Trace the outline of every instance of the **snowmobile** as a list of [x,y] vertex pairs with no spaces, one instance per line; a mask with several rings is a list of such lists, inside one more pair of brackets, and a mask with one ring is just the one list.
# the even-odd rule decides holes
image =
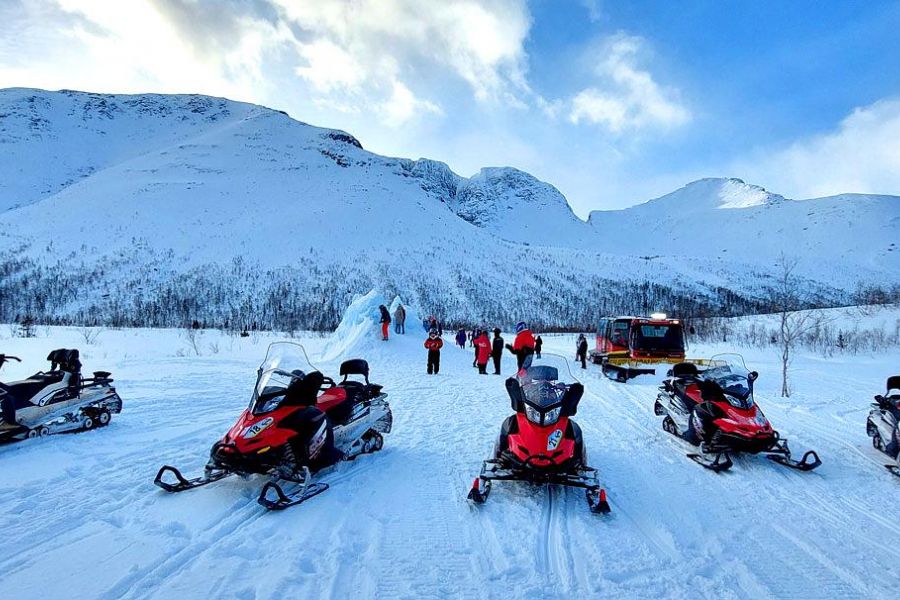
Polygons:
[[[122,412],[122,401],[112,384],[109,371],[95,371],[92,378],[82,378],[78,349],[58,349],[49,353],[47,360],[51,362],[51,370],[39,372],[24,380],[0,384],[0,443],[79,430],[87,430],[108,425],[112,415]],[[0,354],[0,367],[10,361],[22,362],[18,357]]]
[[894,474],[900,477],[900,376],[892,376],[887,379],[885,395],[875,395],[873,407],[868,416],[867,423],[867,433],[872,439],[873,447],[894,459],[896,463],[884,466]]
[[167,465],[160,468],[153,483],[168,492],[179,492],[200,487],[232,475],[247,477],[254,473],[271,476],[259,493],[258,502],[267,509],[278,510],[299,504],[329,489],[327,483],[313,481],[311,475],[342,460],[350,460],[361,454],[375,452],[383,447],[383,436],[392,430],[392,413],[381,385],[369,382],[369,364],[363,359],[346,360],[340,367],[341,382],[337,383],[312,366],[303,347],[295,343],[277,342],[270,345],[266,357],[257,372],[257,382],[248,408],[244,410],[233,427],[212,446],[209,459],[202,476],[188,479],[177,468]]
[[749,371],[739,354],[718,355],[703,362],[703,369],[691,361],[675,364],[669,372],[669,378],[664,380],[654,406],[655,415],[664,417],[663,430],[700,448],[700,452],[686,455],[704,467],[717,472],[725,471],[734,465],[730,453],[763,454],[779,464],[802,471],[811,471],[822,464],[816,452],[807,450],[799,461],[792,459],[788,444],[772,426],[754,400],[753,385],[759,373]]
[[567,384],[560,381],[559,368],[544,361],[563,364],[573,380],[566,358],[544,353],[542,359],[536,360],[530,355],[516,376],[507,379],[505,385],[514,414],[504,420],[492,457],[484,461],[480,474],[474,480],[468,499],[479,505],[487,501],[493,481],[519,481],[535,484],[554,484],[585,489],[590,511],[597,513],[610,513],[605,491],[599,483],[597,470],[589,466],[581,429],[571,418],[575,415],[585,387],[579,382]]

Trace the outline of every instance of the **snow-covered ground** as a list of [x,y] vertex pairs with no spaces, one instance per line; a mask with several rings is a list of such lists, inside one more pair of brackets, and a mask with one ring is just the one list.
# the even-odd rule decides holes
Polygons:
[[[37,339],[0,339],[0,350],[25,360],[5,366],[0,378],[9,382],[43,368],[45,354],[55,347],[80,347],[85,370],[111,369],[126,406],[107,429],[0,446],[0,576],[4,598],[542,598],[572,593],[574,597],[781,598],[897,598],[900,593],[900,482],[881,466],[887,459],[871,449],[864,422],[872,395],[883,391],[885,377],[898,372],[900,353],[825,359],[800,354],[794,365],[794,398],[780,399],[776,352],[744,350],[748,365],[760,372],[756,398],[795,449],[816,448],[825,464],[813,473],[792,472],[759,457],[739,458],[731,472],[715,475],[683,457],[688,448],[663,432],[652,410],[658,378],[643,377],[624,385],[605,380],[596,367],[575,371],[587,387],[578,414],[591,459],[610,495],[612,515],[589,514],[582,492],[499,482],[485,506],[473,507],[464,498],[510,407],[500,376],[480,376],[471,367],[472,351],[454,348],[448,332],[440,376],[426,376],[422,328],[411,322],[406,334],[381,343],[370,329],[342,350],[363,353],[371,363],[373,380],[385,385],[396,421],[382,452],[341,465],[325,477],[332,489],[306,504],[280,513],[268,513],[255,502],[263,478],[227,480],[180,495],[167,495],[151,484],[157,468],[165,462],[192,471],[202,469],[210,445],[229,427],[248,402],[258,365],[275,333],[235,339],[215,332],[203,332],[196,357],[181,332],[169,330],[106,330],[89,346],[73,328],[40,329]],[[546,335],[544,349],[573,354],[574,337]],[[329,343],[323,337],[300,338],[316,362]],[[691,355],[706,355],[731,348],[694,345]],[[316,365],[336,375],[339,357]],[[503,373],[512,374],[514,361],[506,356]]]

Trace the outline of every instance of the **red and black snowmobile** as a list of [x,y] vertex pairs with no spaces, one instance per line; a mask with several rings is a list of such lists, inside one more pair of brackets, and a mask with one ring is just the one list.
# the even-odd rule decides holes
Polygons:
[[[391,432],[392,414],[381,386],[368,382],[369,368],[365,359],[346,360],[340,367],[341,383],[336,383],[311,365],[302,346],[287,341],[270,344],[266,358],[258,370],[257,383],[249,406],[223,438],[212,446],[209,461],[202,476],[188,480],[177,468],[165,465],[159,471],[153,483],[169,492],[178,492],[202,486],[234,474],[246,476],[257,473],[273,477],[263,487],[257,502],[269,509],[281,509],[296,505],[326,490],[328,483],[312,482],[312,474],[339,461],[380,450],[383,445],[383,434]],[[362,376],[364,381],[348,379],[351,375]],[[291,487],[287,492],[281,483]]]
[[887,379],[885,395],[876,395],[874,399],[873,408],[870,412],[867,421],[867,433],[872,439],[872,443],[874,448],[886,454],[895,460],[895,464],[888,464],[884,466],[895,475],[900,476],[900,376],[892,376]]
[[754,400],[753,385],[759,373],[748,371],[740,354],[716,355],[701,368],[695,363],[684,362],[675,365],[662,385],[654,407],[655,415],[664,416],[663,430],[700,447],[701,453],[688,454],[689,458],[716,472],[725,471],[734,465],[730,453],[765,454],[768,458],[780,464],[802,471],[813,470],[822,464],[815,451],[807,451],[799,461],[792,459],[787,441],[779,436]]
[[[559,368],[545,363],[552,356],[544,352],[542,360],[533,360],[530,355],[516,376],[506,380],[506,387],[514,413],[504,421],[492,458],[484,461],[480,475],[475,480],[467,498],[479,504],[484,503],[490,492],[493,481],[522,481],[534,484],[554,484],[585,489],[590,510],[597,513],[610,512],[605,490],[600,486],[596,469],[589,467],[581,429],[571,418],[575,414],[584,389],[580,382],[569,384],[559,382]],[[563,357],[554,357],[553,363],[560,362],[568,371],[568,361]]]

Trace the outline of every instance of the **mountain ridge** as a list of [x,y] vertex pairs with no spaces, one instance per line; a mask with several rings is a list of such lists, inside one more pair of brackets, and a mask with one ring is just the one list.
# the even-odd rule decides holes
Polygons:
[[[574,302],[581,321],[603,297],[613,306],[631,306],[625,292],[652,282],[662,295],[689,294],[713,305],[729,293],[747,303],[761,296],[759,283],[769,275],[774,251],[787,245],[800,247],[810,296],[840,302],[862,282],[898,282],[898,255],[886,244],[900,226],[895,201],[854,195],[850,204],[866,208],[848,224],[860,231],[859,240],[841,241],[840,231],[848,230],[846,195],[827,201],[791,201],[736,179],[702,179],[666,196],[620,211],[595,211],[582,222],[557,188],[513,167],[487,167],[466,179],[438,160],[385,157],[368,151],[350,132],[313,126],[266,107],[203,96],[121,95],[17,89],[0,90],[0,145],[14,150],[0,167],[0,270],[10,275],[1,291],[10,302],[40,303],[40,298],[16,289],[14,284],[43,276],[46,286],[72,286],[81,300],[61,292],[50,314],[82,314],[93,302],[104,315],[127,309],[96,298],[114,297],[110,283],[97,280],[97,271],[118,282],[123,305],[154,301],[178,282],[220,288],[203,273],[245,278],[249,268],[268,273],[259,284],[306,297],[339,288],[336,311],[367,285],[402,291],[424,307],[443,302],[428,285],[447,285],[447,309],[464,314],[467,301],[485,315],[507,314],[495,294],[479,287],[495,281],[511,306],[558,318]],[[221,294],[246,300],[251,291],[236,281]],[[819,259],[825,249],[845,254],[837,268]],[[796,244],[804,226],[822,234],[803,234],[808,243]],[[783,214],[797,226],[772,220]]]

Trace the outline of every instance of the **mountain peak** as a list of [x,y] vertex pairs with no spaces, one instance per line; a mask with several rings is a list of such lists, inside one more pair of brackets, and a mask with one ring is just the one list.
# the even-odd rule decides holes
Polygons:
[[686,212],[693,212],[723,209],[743,209],[776,204],[784,201],[784,197],[769,192],[763,187],[747,183],[737,178],[705,178],[690,183],[671,193],[632,208],[635,209],[650,208],[657,210],[664,208]]

